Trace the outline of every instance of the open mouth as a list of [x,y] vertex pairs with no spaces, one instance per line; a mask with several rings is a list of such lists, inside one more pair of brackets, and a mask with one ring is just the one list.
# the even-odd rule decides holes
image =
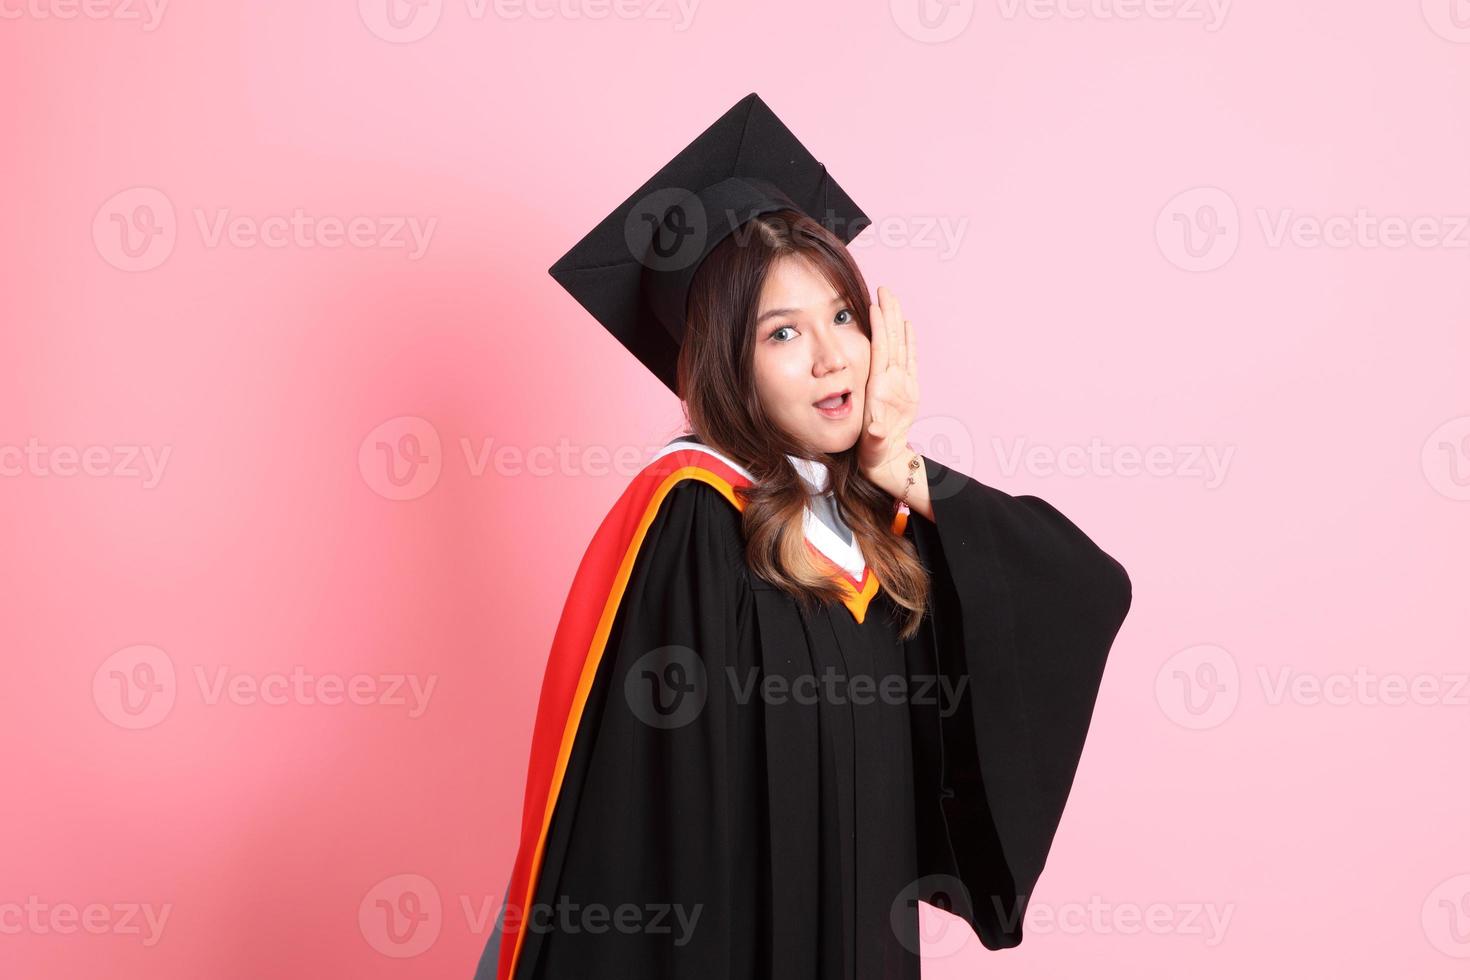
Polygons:
[[824,417],[835,420],[843,419],[851,414],[851,391],[849,390],[815,403],[815,407]]
[[850,402],[851,390],[849,390],[815,403],[816,407],[823,410],[833,410],[841,408]]

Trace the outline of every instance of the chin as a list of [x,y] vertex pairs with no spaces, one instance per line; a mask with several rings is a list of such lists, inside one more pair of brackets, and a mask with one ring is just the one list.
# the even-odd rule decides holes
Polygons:
[[822,452],[834,455],[844,453],[851,449],[857,444],[860,434],[860,428],[855,425],[837,432],[830,430],[819,432],[817,436],[812,438],[812,444]]

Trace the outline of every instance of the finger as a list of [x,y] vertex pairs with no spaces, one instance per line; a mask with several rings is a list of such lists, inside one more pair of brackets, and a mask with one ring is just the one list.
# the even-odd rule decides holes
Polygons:
[[908,359],[907,368],[910,377],[916,377],[917,371],[917,353],[914,338],[913,326],[911,321],[905,320],[905,345]]
[[901,309],[898,299],[892,290],[885,287],[880,287],[884,304],[885,323],[889,326],[888,345],[888,355],[889,363],[898,366],[905,366],[906,356],[903,351],[903,322]]
[[873,432],[875,426],[881,428],[887,415],[886,408],[879,399],[871,399],[865,407],[869,431]]
[[877,302],[870,304],[870,327],[871,341],[870,364],[870,378],[876,377],[886,369],[889,345],[887,332],[886,319],[880,306]]
[[893,303],[892,321],[894,333],[894,347],[890,357],[893,364],[907,371],[908,354],[906,336],[907,321],[904,319],[899,301],[895,295]]

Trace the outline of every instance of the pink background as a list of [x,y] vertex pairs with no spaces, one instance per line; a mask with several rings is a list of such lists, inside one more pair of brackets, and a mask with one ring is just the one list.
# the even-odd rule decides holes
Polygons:
[[[621,16],[573,3],[485,7],[469,0],[331,2],[177,3],[155,18],[141,1],[6,0],[0,34],[6,219],[0,223],[0,503],[5,679],[0,719],[10,791],[0,814],[0,972],[7,977],[463,977],[471,975],[509,871],[536,693],[550,637],[583,546],[646,452],[678,431],[678,404],[546,275],[546,268],[640,182],[747,91],[759,91],[879,224],[853,245],[871,284],[893,286],[919,335],[924,449],[990,484],[1050,499],[1128,567],[1136,601],[1115,648],[1075,791],[1019,949],[992,954],[933,915],[925,976],[1462,976],[1470,962],[1466,545],[1470,542],[1469,121],[1470,8],[1443,0],[1396,4],[1025,3],[697,4],[693,10],[631,0]],[[299,210],[311,229],[270,246],[256,237]]]

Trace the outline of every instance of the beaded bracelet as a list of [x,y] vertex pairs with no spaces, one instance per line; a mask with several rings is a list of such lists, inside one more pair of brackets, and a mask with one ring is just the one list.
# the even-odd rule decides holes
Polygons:
[[917,450],[911,443],[906,443],[907,448],[915,453],[909,462],[908,467],[909,472],[903,493],[899,500],[899,507],[907,506],[907,496],[912,486],[916,481],[916,472],[921,464],[921,460]]

